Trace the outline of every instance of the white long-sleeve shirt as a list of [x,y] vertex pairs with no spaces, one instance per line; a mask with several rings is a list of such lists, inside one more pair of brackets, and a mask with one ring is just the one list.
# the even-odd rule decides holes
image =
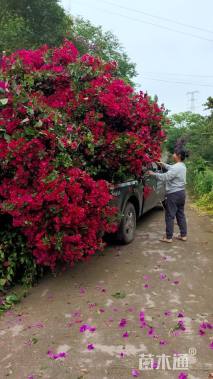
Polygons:
[[165,173],[155,173],[155,177],[159,180],[165,183],[166,187],[166,193],[172,193],[180,191],[185,189],[186,181],[186,167],[184,163],[183,162],[179,162],[177,163],[172,165],[164,164],[164,166],[168,171]]

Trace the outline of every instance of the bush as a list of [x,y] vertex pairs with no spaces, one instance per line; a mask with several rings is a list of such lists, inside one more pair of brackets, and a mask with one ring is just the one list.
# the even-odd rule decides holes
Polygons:
[[26,239],[20,232],[20,230],[13,228],[11,224],[8,219],[1,217],[0,240],[0,291],[4,289],[11,286],[15,281],[25,285],[31,285],[36,276],[41,273],[39,269],[36,265],[35,261],[33,257],[30,253],[26,243]]
[[213,171],[207,168],[204,172],[199,172],[196,177],[196,181],[194,191],[200,196],[207,194],[213,190]]
[[[97,58],[87,55],[79,58],[77,49],[67,40],[61,48],[50,49],[46,46],[34,51],[19,51],[3,59],[0,86],[0,209],[2,216],[11,216],[13,230],[19,231],[26,241],[27,251],[32,254],[37,264],[54,268],[57,262],[67,262],[72,265],[103,249],[102,234],[116,230],[116,209],[111,206],[110,186],[107,181],[120,181],[130,176],[139,177],[142,173],[142,167],[159,158],[161,153],[161,144],[164,139],[163,125],[167,122],[162,108],[146,94],[134,92],[131,87],[115,76],[116,63],[104,63]],[[20,250],[16,253],[21,255]]]
[[187,180],[189,187],[195,194],[196,195],[201,196],[208,193],[212,191],[213,185],[213,171],[207,166],[205,161],[201,158],[197,158],[192,161],[188,162],[187,166],[188,170],[187,175]]
[[197,202],[196,204],[203,210],[208,212],[208,213],[213,215],[213,191],[210,192],[202,196],[201,197]]

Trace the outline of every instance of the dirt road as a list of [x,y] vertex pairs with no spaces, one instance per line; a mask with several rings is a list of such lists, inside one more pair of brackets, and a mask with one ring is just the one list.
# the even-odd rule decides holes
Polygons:
[[128,246],[109,246],[102,256],[93,257],[90,262],[77,265],[73,270],[63,273],[56,277],[45,277],[38,286],[33,288],[25,299],[11,311],[7,312],[0,320],[0,378],[25,379],[128,379],[134,377],[160,379],[177,379],[181,373],[188,373],[188,379],[206,379],[213,371],[213,351],[210,347],[213,337],[210,323],[213,319],[213,220],[197,214],[189,209],[187,214],[189,223],[189,242],[176,241],[170,246],[159,242],[163,229],[163,211],[156,210],[145,216],[138,226],[135,242]]

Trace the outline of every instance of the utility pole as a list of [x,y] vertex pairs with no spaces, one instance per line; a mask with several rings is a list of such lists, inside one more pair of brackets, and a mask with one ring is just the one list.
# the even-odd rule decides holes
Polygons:
[[199,93],[199,91],[195,90],[196,91],[191,91],[187,92],[187,94],[190,98],[190,108],[191,112],[195,112],[195,95]]

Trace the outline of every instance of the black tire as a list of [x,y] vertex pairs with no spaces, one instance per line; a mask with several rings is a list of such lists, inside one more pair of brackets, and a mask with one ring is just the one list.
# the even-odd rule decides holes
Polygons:
[[126,205],[123,216],[120,226],[118,234],[118,238],[122,243],[127,244],[131,243],[134,240],[136,228],[136,211],[134,205],[130,202],[129,201]]

